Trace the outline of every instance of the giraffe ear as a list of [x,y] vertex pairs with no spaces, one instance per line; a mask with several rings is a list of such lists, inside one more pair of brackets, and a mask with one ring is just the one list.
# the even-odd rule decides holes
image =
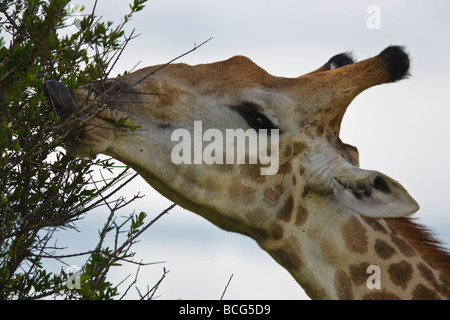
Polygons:
[[399,183],[393,179],[379,172],[360,169],[356,167],[341,167],[334,172],[333,181],[333,191],[337,199],[350,209],[362,215],[378,218],[390,218],[406,216],[415,212],[419,209],[419,205]]

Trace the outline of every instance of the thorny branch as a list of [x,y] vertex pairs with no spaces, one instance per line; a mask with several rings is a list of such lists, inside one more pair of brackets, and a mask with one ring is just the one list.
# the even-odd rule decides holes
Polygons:
[[[126,86],[119,86],[119,84],[110,87],[101,94],[96,96],[95,101],[97,108],[96,113],[91,115],[90,119],[102,111],[107,107],[108,102],[114,101],[121,93],[131,90],[131,89],[154,75],[158,72],[174,62],[191,53],[198,49],[214,38],[211,37],[198,45],[194,44],[194,47],[190,50],[172,59],[168,62],[160,66],[143,77],[137,81],[133,83]],[[84,108],[78,112],[81,114],[86,110],[92,107],[88,105],[89,98],[92,92],[88,92],[86,96],[86,100],[84,104]],[[159,93],[152,93],[132,92],[137,94],[164,95]],[[101,79],[102,85],[106,79]],[[109,94],[114,91],[114,96]]]

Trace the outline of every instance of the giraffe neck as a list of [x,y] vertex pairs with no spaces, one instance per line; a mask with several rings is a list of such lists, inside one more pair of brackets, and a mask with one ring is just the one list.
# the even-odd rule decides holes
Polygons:
[[[137,148],[142,144],[137,143],[135,152],[124,152],[132,147],[118,142],[109,151],[110,155],[129,164],[160,192],[189,210],[197,213],[223,229],[248,235],[257,241],[259,245],[288,270],[311,298],[322,299],[335,299],[450,298],[450,284],[442,273],[413,245],[413,241],[397,230],[396,219],[389,220],[366,218],[347,209],[333,196],[304,191],[305,185],[301,183],[302,168],[297,169],[288,161],[281,161],[278,174],[271,176],[260,176],[260,167],[253,165],[227,166],[223,165],[212,165],[207,169],[214,170],[214,179],[200,173],[205,167],[190,166],[163,168],[152,175],[134,159],[121,159],[121,153],[130,156],[147,151]],[[379,289],[366,285],[374,270],[379,271]],[[163,183],[164,179],[157,176],[162,173],[170,178],[171,184]],[[161,154],[150,152],[146,155],[150,159]],[[303,148],[297,147],[291,152],[300,153]],[[197,188],[192,188],[192,182],[196,182]],[[217,208],[227,208],[219,212]],[[448,255],[446,264],[450,265]],[[372,265],[377,269],[369,269]]]
[[[377,219],[364,217],[350,212],[341,207],[330,198],[328,206],[314,206],[314,195],[309,194],[309,207],[293,209],[297,211],[296,223],[282,225],[282,236],[276,241],[270,240],[260,243],[261,247],[289,271],[312,299],[450,299],[450,282],[447,274],[441,270],[436,269],[436,259],[431,263],[424,253],[427,249],[439,251],[437,247],[417,249],[412,238],[404,237],[398,229],[400,224],[409,224],[410,229],[416,227],[406,219]],[[440,252],[445,264],[449,267],[450,258],[444,252]],[[304,221],[300,224],[299,212],[304,215]]]

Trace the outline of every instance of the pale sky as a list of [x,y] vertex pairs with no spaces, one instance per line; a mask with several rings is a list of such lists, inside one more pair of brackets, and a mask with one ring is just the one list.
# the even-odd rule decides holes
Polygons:
[[[297,77],[322,65],[333,55],[350,50],[358,61],[378,54],[390,44],[404,45],[411,57],[411,78],[399,82],[375,87],[361,94],[352,102],[343,121],[341,135],[343,141],[359,148],[361,168],[380,171],[399,181],[420,204],[419,220],[436,231],[439,238],[450,244],[450,215],[447,208],[450,204],[450,149],[450,127],[447,123],[450,115],[450,72],[449,1],[423,1],[419,0],[379,1],[347,0],[343,1],[253,0],[150,0],[143,11],[139,12],[128,25],[141,35],[129,43],[115,69],[118,74],[140,63],[138,68],[167,62],[207,39],[214,38],[205,45],[179,61],[193,65],[223,60],[235,55],[246,55],[274,76]],[[223,231],[192,213],[178,207],[149,229],[135,248],[137,254],[136,261],[167,261],[163,264],[150,266],[141,269],[138,282],[144,290],[147,284],[151,286],[159,279],[163,266],[170,271],[158,290],[161,299],[219,299],[230,276],[234,275],[226,294],[225,299],[307,299],[306,295],[291,276],[256,245],[252,239]],[[143,180],[137,180],[126,192],[130,197],[137,191],[147,196],[128,208],[124,213],[144,211],[153,217],[172,203],[158,195]],[[64,244],[81,251],[89,249],[97,238],[97,231],[104,222],[104,214],[91,214],[80,225],[81,234],[71,233],[63,238]],[[128,0],[99,0],[97,15],[117,22],[128,10]],[[368,8],[372,4],[380,8],[380,29],[367,28]],[[112,269],[111,280],[116,281],[129,273],[133,274],[125,286],[134,278],[135,265],[126,265]],[[73,3],[87,3],[87,13],[93,1],[78,0]]]

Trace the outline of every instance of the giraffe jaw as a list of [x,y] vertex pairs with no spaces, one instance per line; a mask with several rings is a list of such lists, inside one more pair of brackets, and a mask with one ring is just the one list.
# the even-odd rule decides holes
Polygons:
[[330,147],[318,152],[307,161],[309,165],[307,179],[307,183],[310,189],[317,193],[326,195],[333,194],[338,201],[346,207],[354,212],[365,216],[377,218],[389,218],[402,217],[414,213],[419,209],[419,205],[399,183],[393,179],[377,171],[361,169],[351,164],[333,149]]

